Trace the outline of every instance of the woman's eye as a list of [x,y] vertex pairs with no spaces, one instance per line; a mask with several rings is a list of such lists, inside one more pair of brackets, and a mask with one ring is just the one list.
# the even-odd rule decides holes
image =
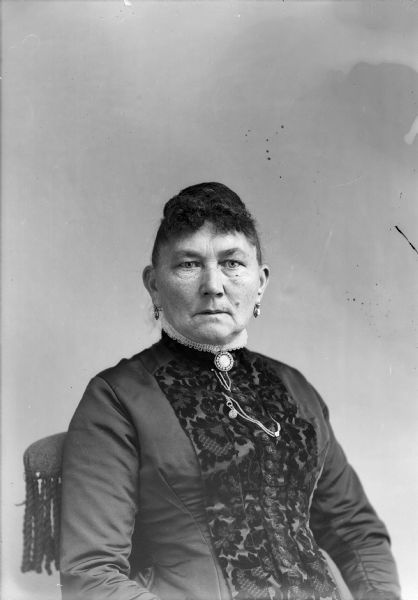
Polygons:
[[226,260],[224,263],[225,266],[229,269],[235,269],[242,265],[242,264],[235,260]]
[[198,265],[197,261],[185,261],[180,264],[180,267],[187,269],[191,269],[197,267]]

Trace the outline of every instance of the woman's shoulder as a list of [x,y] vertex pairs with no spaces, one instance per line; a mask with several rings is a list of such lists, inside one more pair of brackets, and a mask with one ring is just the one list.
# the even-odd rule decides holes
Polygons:
[[144,385],[146,386],[151,384],[153,380],[152,375],[154,371],[166,358],[164,354],[164,348],[162,348],[160,342],[158,342],[144,349],[128,358],[123,358],[114,365],[101,370],[93,379],[101,379],[107,382],[113,389],[123,387],[127,384]]
[[140,409],[144,402],[155,394],[155,381],[152,375],[152,357],[157,355],[152,346],[139,352],[128,358],[123,358],[114,365],[100,371],[90,379],[73,417],[74,422],[88,418],[85,416],[97,414],[98,409],[104,413],[114,409],[124,414],[131,413],[133,407]]

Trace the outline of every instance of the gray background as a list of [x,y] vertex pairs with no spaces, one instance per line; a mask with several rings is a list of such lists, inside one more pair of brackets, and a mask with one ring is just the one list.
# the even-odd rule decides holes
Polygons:
[[3,262],[3,489],[3,598],[7,600],[58,599],[57,576],[19,575],[23,507],[16,506],[24,497],[21,457],[25,447],[36,439],[65,429],[91,375],[150,344],[158,335],[140,279],[164,201],[181,188],[200,181],[217,180],[229,185],[243,197],[258,219],[273,277],[262,306],[262,317],[251,325],[249,346],[298,367],[320,391],[329,406],[336,432],[378,511],[390,529],[406,598],[418,598],[416,570],[417,544],[417,317],[418,255],[394,226],[398,226],[414,245],[418,245],[417,194],[418,120],[418,11],[416,2],[137,2],[107,2],[27,1],[3,2]]

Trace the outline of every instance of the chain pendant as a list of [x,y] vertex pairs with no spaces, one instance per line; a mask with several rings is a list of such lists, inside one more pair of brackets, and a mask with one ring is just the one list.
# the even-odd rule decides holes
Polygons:
[[[235,419],[239,416],[248,422],[252,423],[261,429],[267,435],[276,439],[277,440],[280,436],[281,426],[273,417],[272,419],[275,425],[275,430],[268,429],[262,422],[257,419],[252,417],[245,412],[237,400],[232,398],[223,392],[222,392],[226,400],[226,404],[229,410],[228,415],[230,419]],[[219,352],[215,357],[214,362],[218,370],[212,369],[216,377],[223,388],[229,392],[231,392],[232,383],[227,372],[232,368],[234,361],[232,356],[229,352],[225,351],[223,352]]]

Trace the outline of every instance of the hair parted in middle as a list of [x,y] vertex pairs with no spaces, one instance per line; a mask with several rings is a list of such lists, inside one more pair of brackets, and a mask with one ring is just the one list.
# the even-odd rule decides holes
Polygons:
[[160,251],[162,246],[169,241],[188,233],[193,233],[199,229],[207,222],[211,223],[217,232],[224,233],[235,231],[244,234],[256,249],[258,261],[261,265],[262,259],[261,245],[255,221],[238,195],[224,184],[213,182],[198,184],[185,188],[167,202],[164,207],[163,217],[157,232],[152,252],[152,265],[157,266]]

